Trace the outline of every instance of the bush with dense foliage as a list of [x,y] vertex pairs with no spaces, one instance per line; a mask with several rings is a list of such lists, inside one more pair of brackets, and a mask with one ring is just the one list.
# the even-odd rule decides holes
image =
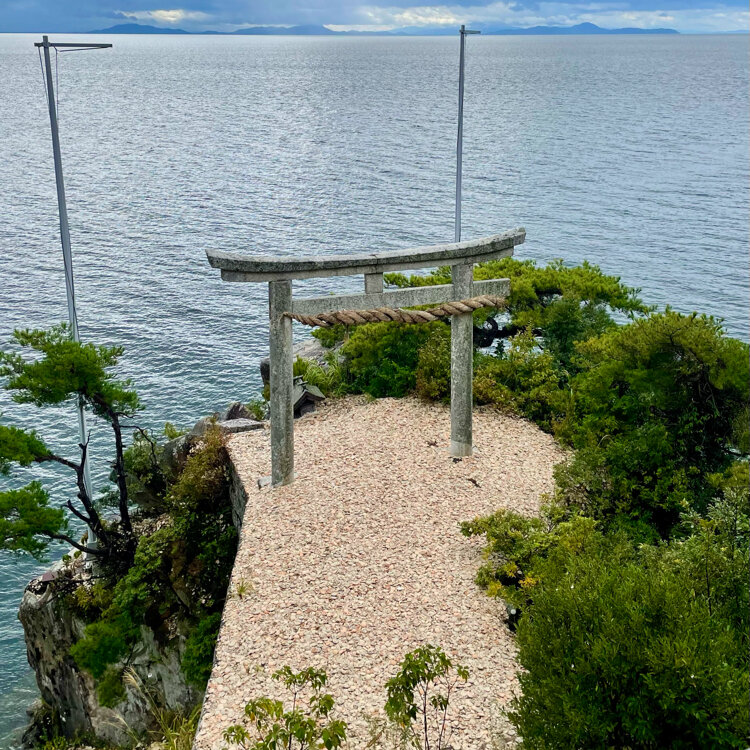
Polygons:
[[669,542],[635,545],[623,531],[601,532],[598,521],[577,514],[568,519],[553,505],[539,518],[527,518],[506,510],[462,525],[463,533],[487,535],[486,562],[478,572],[477,582],[489,592],[521,607],[523,612],[518,629],[521,694],[515,699],[510,717],[529,748],[618,748],[747,747],[750,736],[748,655],[750,620],[747,572],[750,561],[750,507],[747,462],[737,462],[722,474],[710,477],[716,496],[702,515],[690,509],[683,514],[677,534]]
[[573,379],[576,419],[572,442],[576,450],[572,461],[557,472],[558,499],[596,518],[625,525],[631,532],[647,537],[652,529],[666,539],[687,502],[697,512],[704,512],[711,496],[710,474],[724,470],[747,442],[747,424],[738,429],[750,398],[750,374],[747,345],[725,335],[721,324],[711,318],[668,311],[617,328],[578,345],[581,372]]
[[[622,285],[619,278],[603,274],[598,267],[587,263],[576,266],[566,266],[561,260],[539,267],[531,260],[519,261],[512,257],[476,265],[474,275],[475,281],[507,277],[510,281],[510,291],[504,312],[504,318],[495,335],[501,343],[519,333],[528,329],[540,337],[544,349],[550,352],[563,369],[573,367],[574,343],[604,332],[614,326],[613,312],[628,316],[648,312],[649,308],[644,305],[638,296],[639,290]],[[386,274],[388,283],[401,287],[447,284],[451,281],[449,267],[443,267],[424,276],[405,276],[401,274]],[[479,311],[475,316],[475,321],[482,322],[487,318],[487,311]]]
[[749,740],[748,631],[747,568],[748,564],[747,491],[743,495],[720,500],[711,508],[711,520],[699,522],[696,533],[683,540],[635,549],[624,535],[605,535],[588,526],[586,534],[553,544],[537,572],[540,578],[530,587],[533,604],[518,626],[521,695],[515,699],[510,716],[528,748],[599,747],[682,748],[693,747],[746,748]]

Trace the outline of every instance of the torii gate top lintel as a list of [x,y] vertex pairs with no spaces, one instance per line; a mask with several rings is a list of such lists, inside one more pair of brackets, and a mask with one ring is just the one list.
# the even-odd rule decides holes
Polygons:
[[251,256],[212,250],[206,252],[210,266],[222,271],[222,279],[226,281],[255,282],[268,282],[277,280],[352,275],[431,267],[466,262],[476,263],[512,255],[514,246],[525,241],[525,229],[518,228],[501,234],[478,239],[388,252],[345,255],[287,256]]
[[[408,322],[422,322],[451,315],[451,452],[453,456],[470,456],[472,452],[473,309],[496,305],[510,292],[507,278],[473,282],[473,264],[513,255],[514,247],[525,241],[525,229],[519,228],[504,233],[474,240],[396,251],[350,255],[288,256],[247,256],[219,251],[207,251],[208,261],[213,268],[220,269],[222,280],[233,282],[266,282],[269,286],[270,348],[270,397],[272,485],[290,484],[294,477],[293,426],[293,361],[292,318],[313,325],[329,325],[341,320],[351,323],[362,323],[380,320],[400,320]],[[365,274],[364,294],[292,299],[292,279]],[[451,266],[452,284],[383,291],[383,273],[445,265]],[[412,311],[401,309],[437,303],[443,306],[427,311]]]

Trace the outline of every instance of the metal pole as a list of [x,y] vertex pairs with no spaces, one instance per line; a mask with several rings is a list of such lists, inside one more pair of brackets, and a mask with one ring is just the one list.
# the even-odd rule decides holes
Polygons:
[[458,109],[457,147],[456,168],[455,220],[455,242],[459,242],[461,238],[461,211],[462,189],[462,162],[463,140],[463,117],[464,95],[465,49],[465,37],[469,34],[479,34],[480,32],[466,29],[464,24],[460,26],[460,51],[459,74]]
[[461,203],[462,181],[462,158],[463,136],[463,117],[464,83],[465,39],[465,26],[461,24],[460,31],[460,52],[459,75],[458,110],[457,146],[456,169],[455,221],[455,241],[459,242],[461,238]]
[[[70,236],[63,176],[57,117],[50,56],[50,42],[45,34],[41,47],[43,47],[46,73],[47,93],[52,139],[62,249],[63,253],[68,313],[71,330],[71,337],[76,343],[80,341],[75,303],[75,297]],[[80,440],[84,445],[87,440],[86,419],[82,401],[78,402],[78,420]],[[89,466],[89,452],[84,464],[84,482],[89,496],[93,501],[93,489]],[[93,529],[90,533],[90,543],[95,541]]]

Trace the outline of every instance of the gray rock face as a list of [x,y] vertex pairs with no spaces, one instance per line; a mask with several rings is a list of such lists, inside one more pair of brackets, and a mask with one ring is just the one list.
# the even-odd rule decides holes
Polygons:
[[209,416],[199,419],[188,434],[191,437],[201,437],[207,432],[211,425],[215,424],[217,420],[217,415]]
[[222,422],[240,419],[253,419],[253,414],[241,401],[236,401],[231,404],[222,412],[218,416],[218,421]]
[[[126,698],[113,709],[101,706],[97,699],[95,682],[91,675],[79,669],[70,655],[70,646],[82,637],[86,624],[65,605],[65,595],[56,593],[54,585],[37,579],[26,588],[19,611],[19,619],[23,625],[29,662],[36,675],[37,682],[43,701],[59,713],[61,726],[66,736],[72,737],[78,732],[92,732],[103,739],[118,745],[129,743],[128,727],[136,732],[145,730],[153,722],[145,696],[126,685]],[[179,636],[164,646],[156,642],[152,631],[144,627],[141,638],[128,663],[163,705],[176,711],[196,703],[201,697],[201,693],[187,684],[180,668],[180,658],[185,644]],[[33,740],[33,732],[29,732],[27,741]]]
[[163,445],[159,458],[160,467],[165,476],[169,478],[176,477],[183,469],[189,453],[192,441],[190,435],[181,435],[174,439],[169,441]]

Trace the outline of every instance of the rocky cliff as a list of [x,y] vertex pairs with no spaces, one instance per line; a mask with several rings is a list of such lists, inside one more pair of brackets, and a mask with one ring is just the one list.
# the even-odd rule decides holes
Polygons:
[[[66,737],[89,732],[114,744],[127,744],[132,738],[131,732],[142,733],[153,721],[148,698],[142,689],[126,683],[125,698],[112,708],[102,706],[97,697],[96,682],[92,676],[78,667],[70,654],[70,647],[81,638],[86,624],[70,605],[62,567],[58,565],[55,569],[32,581],[25,590],[18,615],[24,629],[29,663],[34,671],[44,706],[54,713],[58,731]],[[143,627],[141,638],[126,661],[161,706],[178,711],[201,700],[202,694],[187,683],[180,667],[184,639],[177,634],[166,644],[158,644],[151,629]],[[33,747],[39,736],[39,723],[34,721],[24,737],[25,746]]]

